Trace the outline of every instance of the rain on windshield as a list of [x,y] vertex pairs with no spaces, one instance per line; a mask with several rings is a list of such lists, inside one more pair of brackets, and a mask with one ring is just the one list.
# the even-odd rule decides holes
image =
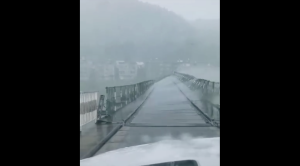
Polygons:
[[[116,162],[137,165],[147,165],[167,161],[171,155],[178,156],[178,160],[183,159],[187,154],[182,152],[190,148],[190,157],[194,157],[197,162],[201,159],[201,165],[207,165],[219,166],[219,141],[220,134],[220,0],[80,0],[80,159],[93,158],[99,156],[99,160],[107,162],[112,164]],[[135,161],[129,160],[128,148],[132,148],[132,153],[140,156]],[[214,161],[209,160],[199,157],[209,151]],[[120,161],[116,161],[110,156],[119,155],[110,152],[118,150],[119,154],[126,157],[118,157]],[[82,160],[82,165],[86,164],[89,160]],[[148,153],[154,153],[150,159]]]

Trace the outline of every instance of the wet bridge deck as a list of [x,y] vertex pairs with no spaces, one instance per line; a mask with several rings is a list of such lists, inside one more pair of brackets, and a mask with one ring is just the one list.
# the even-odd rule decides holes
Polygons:
[[154,142],[165,139],[174,138],[179,138],[183,136],[200,137],[219,137],[220,133],[218,128],[212,127],[208,124],[206,122],[205,118],[201,116],[201,114],[180,91],[178,86],[175,85],[176,78],[171,76],[156,83],[152,91],[141,107],[137,111],[129,120],[96,154],[98,154],[120,148]]

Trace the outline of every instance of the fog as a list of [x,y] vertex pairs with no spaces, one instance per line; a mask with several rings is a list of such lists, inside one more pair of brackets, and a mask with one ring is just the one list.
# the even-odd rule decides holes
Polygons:
[[[219,4],[219,0],[184,0],[180,1],[158,0],[80,0],[80,91],[98,91],[105,93],[105,86],[115,86],[135,83],[171,74],[175,70],[182,64],[194,64],[194,66],[205,66],[208,64],[215,66],[215,68],[194,67],[183,71],[200,78],[212,80],[216,80],[220,77],[217,72],[220,62],[220,41]],[[119,66],[116,61],[123,61]]]
[[177,69],[178,72],[189,74],[189,75],[193,75],[194,77],[203,79],[215,82],[220,82],[220,68],[218,66],[204,65],[201,65],[197,66],[183,66]]
[[139,1],[147,2],[149,3],[158,5],[168,10],[172,11],[188,20],[192,20],[191,21],[199,19],[199,18],[204,19],[219,19],[220,17],[220,0],[141,0]]
[[[220,82],[220,0],[80,0],[80,91],[86,92],[97,91],[106,96],[105,87],[119,86],[133,84],[148,80],[156,80],[172,74],[176,71],[192,75],[198,78],[216,82]],[[165,137],[153,137],[151,132],[147,135],[137,134],[145,145],[130,147],[109,152],[84,160],[79,161],[81,166],[95,165],[144,165],[148,162],[166,162],[166,159],[179,160],[190,158],[200,160],[199,165],[212,166],[219,166],[220,157],[220,138],[197,138],[184,134],[180,138],[168,135],[168,131],[163,130]],[[176,94],[157,95],[156,99],[165,97],[164,103],[154,102],[155,107],[159,104],[163,107],[179,102],[190,102],[186,100],[175,100],[171,102],[172,97],[176,98],[183,93]],[[87,139],[86,146],[82,145],[84,151],[92,141],[99,137],[98,144],[104,135],[100,130],[92,128],[88,132],[97,132],[92,134],[93,139]],[[107,114],[113,114],[116,110],[116,93],[114,98],[107,106]],[[111,141],[111,148],[125,145],[131,146],[123,140],[118,143]],[[213,127],[208,127],[199,135],[209,135]],[[211,99],[213,103],[219,102],[219,96]],[[180,128],[176,133],[182,134]],[[122,101],[125,95],[118,98]],[[172,111],[176,106],[167,111]],[[112,124],[106,124],[110,128]],[[139,93],[129,93],[134,95]]]

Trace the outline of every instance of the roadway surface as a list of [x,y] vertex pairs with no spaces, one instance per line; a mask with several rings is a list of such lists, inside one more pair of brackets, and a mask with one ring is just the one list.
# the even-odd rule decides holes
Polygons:
[[176,78],[172,76],[170,76],[156,83],[153,90],[143,104],[138,110],[118,132],[94,155],[97,155],[109,151],[121,148],[143,144],[156,142],[160,140],[169,139],[179,139],[183,137],[220,137],[220,130],[207,124],[205,118],[203,118],[198,110],[192,106],[190,102],[174,83]]

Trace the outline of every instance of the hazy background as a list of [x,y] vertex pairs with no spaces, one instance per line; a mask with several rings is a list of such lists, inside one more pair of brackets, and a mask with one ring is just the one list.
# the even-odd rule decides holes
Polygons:
[[184,18],[188,20],[193,21],[199,19],[220,19],[220,0],[140,0],[140,1],[158,5],[159,6],[164,8],[170,11],[172,11]]
[[[182,63],[189,63],[195,66],[185,71],[200,77],[204,77],[200,73],[206,74],[205,78],[211,78],[218,81],[219,75],[220,49],[220,25],[219,20],[220,16],[219,12],[220,0],[80,0],[80,55],[85,61],[89,61],[95,66],[98,64],[113,64],[117,61],[136,62],[153,62],[167,64],[172,64],[179,61]],[[95,67],[87,72],[89,79],[80,82],[82,91],[90,91],[102,89],[106,86],[122,85],[148,79],[153,79],[153,73],[152,75],[147,72],[140,74],[133,79],[121,80],[104,80],[98,79],[98,71]],[[210,68],[206,68],[206,71],[213,70],[210,72],[199,72],[209,64]],[[90,65],[81,65],[81,71],[87,70],[83,67]],[[150,70],[147,65],[144,65],[144,70]]]

